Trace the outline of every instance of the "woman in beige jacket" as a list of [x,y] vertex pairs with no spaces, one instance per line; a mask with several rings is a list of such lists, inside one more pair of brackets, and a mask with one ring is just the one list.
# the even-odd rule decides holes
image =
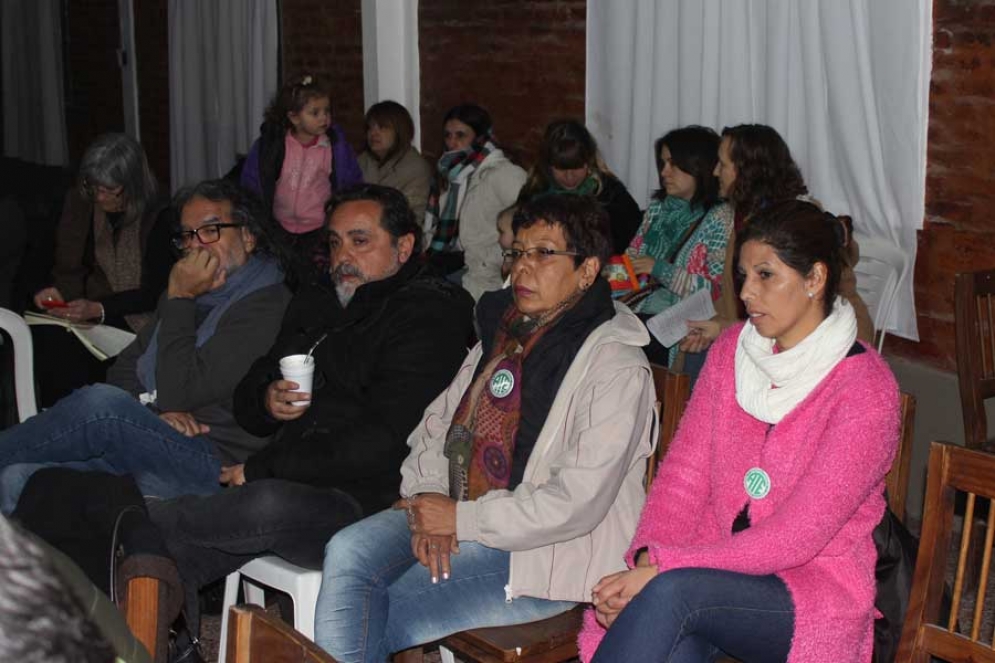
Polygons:
[[316,641],[341,662],[384,661],[390,654],[469,628],[515,624],[550,617],[588,599],[599,577],[623,568],[622,556],[645,501],[642,480],[654,442],[654,394],[649,367],[641,348],[649,339],[644,327],[626,306],[615,305],[599,269],[610,252],[606,215],[591,198],[552,194],[526,204],[515,220],[515,242],[507,254],[512,263],[511,288],[483,296],[476,309],[482,337],[447,390],[431,404],[409,440],[411,451],[402,468],[401,498],[395,507],[340,531],[328,545],[316,620]]
[[417,220],[423,218],[433,175],[431,166],[412,144],[414,133],[414,125],[411,117],[405,106],[390,100],[380,102],[371,106],[366,115],[367,148],[357,159],[365,182],[387,186],[400,190],[405,196]]

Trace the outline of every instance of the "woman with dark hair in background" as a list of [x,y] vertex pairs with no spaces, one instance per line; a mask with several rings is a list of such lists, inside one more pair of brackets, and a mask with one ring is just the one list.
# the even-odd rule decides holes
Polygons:
[[548,124],[541,144],[537,163],[531,170],[518,200],[525,201],[550,193],[567,193],[593,196],[608,213],[611,224],[612,251],[614,255],[621,254],[628,247],[640,224],[642,216],[639,206],[627,190],[623,183],[614,176],[605,163],[590,132],[579,122],[572,120],[562,120]]
[[509,160],[494,141],[492,118],[486,110],[474,104],[462,104],[449,110],[444,118],[443,135],[446,150],[438,161],[438,184],[430,194],[425,217],[425,236],[430,239],[427,247],[429,260],[436,270],[454,280],[461,280],[462,285],[476,300],[486,291],[501,289],[503,282],[501,271],[503,262],[496,223],[499,213],[514,203],[525,179],[525,171]]
[[[159,191],[141,146],[128,135],[111,133],[98,136],[84,153],[79,170],[77,186],[68,191],[56,235],[55,258],[50,284],[38,290],[32,301],[39,310],[73,323],[103,323],[136,333],[148,322],[168,279],[175,258],[171,246],[173,217]],[[79,386],[104,381],[110,361],[99,361],[74,336],[55,326],[32,326],[41,406],[48,407]]]
[[366,114],[366,131],[367,143],[366,150],[357,158],[365,182],[393,187],[404,194],[416,218],[420,223],[423,218],[433,175],[431,166],[411,143],[414,137],[414,125],[411,117],[404,105],[388,100],[372,105]]
[[[774,203],[790,199],[798,199],[818,204],[809,194],[800,170],[780,134],[769,125],[745,124],[723,129],[715,175],[719,179],[720,195],[733,206],[735,213],[735,233],[741,232],[755,214]],[[709,321],[690,321],[691,333],[680,343],[681,350],[700,352],[707,348],[718,335],[740,318],[733,267],[734,256],[730,253],[727,259],[720,300],[715,307],[719,315]],[[839,217],[846,231],[845,262],[841,275],[840,293],[853,307],[858,323],[858,338],[873,344],[874,328],[868,310],[857,291],[853,268],[859,259],[859,249],[852,237],[849,217]]]
[[587,615],[580,640],[582,660],[688,663],[714,660],[721,651],[742,661],[871,661],[874,642],[877,549],[872,534],[885,509],[884,486],[899,435],[899,394],[894,376],[879,355],[857,339],[857,322],[851,305],[837,293],[843,267],[845,234],[839,220],[807,202],[789,199],[759,209],[742,231],[738,263],[748,321],[728,330],[714,345],[677,434],[659,470],[626,557],[630,570],[602,578],[593,591],[595,610]]
[[[627,250],[636,274],[650,274],[658,287],[633,306],[637,314],[648,317],[659,313],[699,290],[708,289],[714,302],[719,299],[729,239],[732,231],[733,217],[731,206],[718,200],[718,182],[714,175],[719,139],[713,130],[697,125],[671,131],[656,141],[655,150],[661,185],[645,214],[643,223]],[[654,338],[646,349],[650,360],[664,365],[673,364],[678,347],[664,348]]]

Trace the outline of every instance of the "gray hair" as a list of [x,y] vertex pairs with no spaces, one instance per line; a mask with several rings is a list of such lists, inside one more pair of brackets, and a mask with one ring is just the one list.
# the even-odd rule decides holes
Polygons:
[[79,182],[80,188],[85,197],[92,198],[92,187],[99,185],[111,188],[122,187],[126,223],[139,221],[153,204],[157,195],[157,184],[148,164],[145,154],[140,144],[128,135],[117,133],[107,133],[99,136],[89,145],[81,161],[79,171]]
[[88,617],[79,601],[40,546],[0,515],[0,660],[27,663],[109,663],[115,659],[115,652],[96,626]]

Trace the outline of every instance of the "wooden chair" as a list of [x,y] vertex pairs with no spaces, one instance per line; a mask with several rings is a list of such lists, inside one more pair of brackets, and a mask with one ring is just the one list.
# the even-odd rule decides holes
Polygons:
[[229,610],[227,646],[227,660],[236,663],[335,663],[335,659],[316,645],[312,641],[277,617],[269,615],[261,607],[253,605],[236,605]]
[[[966,569],[971,539],[975,505],[978,497],[989,503],[995,495],[995,459],[992,455],[941,443],[933,443],[930,451],[923,525],[912,589],[897,658],[898,663],[928,663],[933,656],[954,663],[995,662],[995,650],[989,637],[982,640],[980,631],[995,531],[995,509],[988,508],[986,536],[980,562],[980,582],[968,586],[977,593],[975,609],[970,624],[957,624],[966,584],[965,577],[974,575]],[[960,540],[950,614],[944,615],[944,587],[955,521],[954,510],[957,493],[966,493],[967,503]]]
[[914,421],[916,409],[916,398],[910,394],[903,392],[901,396],[901,427],[897,451],[891,467],[886,476],[886,483],[888,499],[888,505],[892,512],[904,523],[906,519],[906,506],[912,450],[914,439]]
[[[452,658],[448,650],[455,651],[465,660],[481,663],[558,663],[578,656],[577,639],[583,612],[587,605],[582,604],[567,612],[545,620],[514,626],[474,629],[449,636],[442,643],[443,663]],[[665,367],[653,365],[652,372],[661,414],[657,449],[647,461],[647,490],[655,475],[658,462],[665,454],[675,434],[690,393],[689,375],[672,372]]]
[[983,449],[989,440],[984,400],[995,396],[995,270],[957,274],[955,289],[955,322],[958,377],[964,424],[965,446],[972,449]]

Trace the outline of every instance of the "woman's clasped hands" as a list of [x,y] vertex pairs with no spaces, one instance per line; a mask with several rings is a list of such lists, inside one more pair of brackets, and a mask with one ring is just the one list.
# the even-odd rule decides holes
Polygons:
[[640,555],[635,568],[609,575],[601,579],[592,590],[592,602],[594,606],[596,619],[605,628],[610,627],[620,613],[628,604],[659,572],[657,568],[649,562],[648,557],[645,552]]
[[450,498],[439,494],[421,494],[412,497],[400,499],[393,505],[394,509],[406,511],[409,528],[412,534],[412,551],[420,563],[429,569],[433,583],[438,583],[439,579],[448,580],[451,575],[451,565],[450,556],[459,553],[459,547],[456,535],[456,502]]

